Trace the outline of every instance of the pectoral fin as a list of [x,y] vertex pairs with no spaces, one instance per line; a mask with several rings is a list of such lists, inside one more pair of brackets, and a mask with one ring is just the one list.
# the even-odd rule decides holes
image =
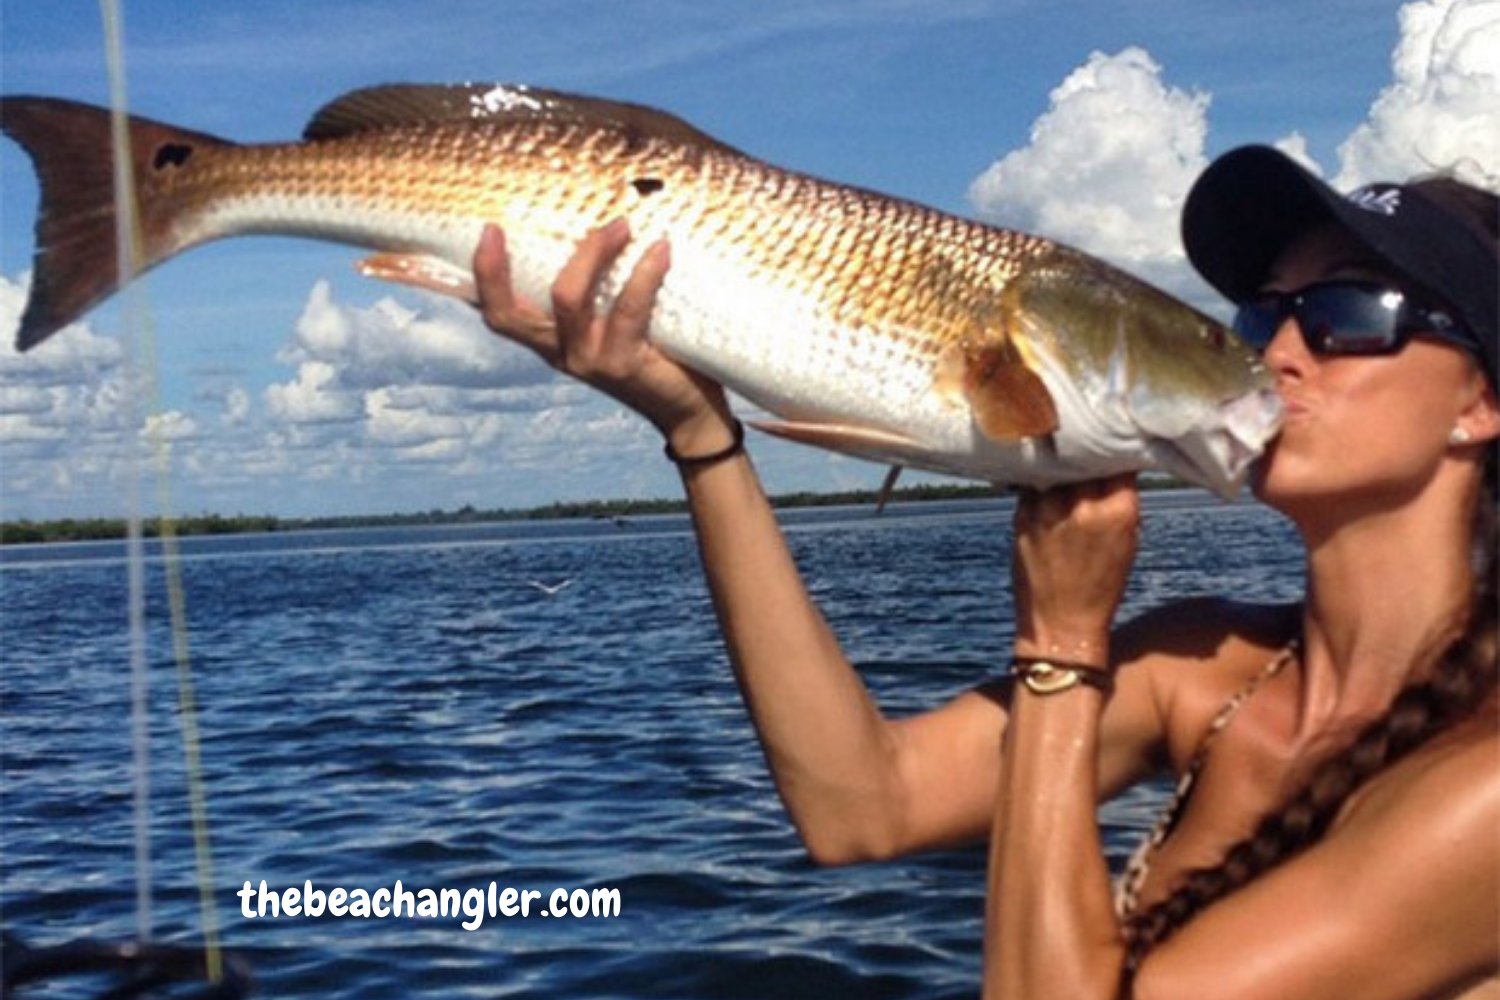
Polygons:
[[425,255],[394,253],[379,253],[360,260],[355,267],[364,276],[387,281],[457,298],[470,304],[477,304],[477,294],[471,273],[439,258]]
[[1004,343],[965,351],[962,361],[962,394],[970,406],[975,421],[985,435],[997,441],[1007,443],[1052,433],[1060,427],[1056,407],[1048,389],[1039,376],[1025,364],[1014,348]]

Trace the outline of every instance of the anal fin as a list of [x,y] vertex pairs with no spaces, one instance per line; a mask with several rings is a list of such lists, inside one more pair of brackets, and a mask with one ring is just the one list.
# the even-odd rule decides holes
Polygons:
[[469,304],[477,304],[477,296],[472,273],[434,256],[393,252],[374,254],[359,261],[355,266],[363,276],[386,281],[457,298]]

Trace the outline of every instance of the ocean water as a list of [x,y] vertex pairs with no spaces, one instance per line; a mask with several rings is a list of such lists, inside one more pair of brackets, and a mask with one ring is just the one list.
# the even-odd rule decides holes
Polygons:
[[[223,944],[252,967],[257,995],[278,997],[923,998],[973,996],[979,980],[985,854],[977,847],[840,870],[811,866],[782,813],[723,655],[685,520],[658,519],[321,532],[184,540],[182,560],[212,850],[214,912]],[[0,549],[0,814],[0,925],[32,946],[130,938],[135,924],[125,560],[117,544]],[[876,698],[894,716],[923,710],[1001,671],[1012,628],[1009,599],[1010,501],[803,511],[785,516],[788,537],[810,587]],[[1299,548],[1287,525],[1262,507],[1180,493],[1147,495],[1143,544],[1123,613],[1199,592],[1270,601],[1293,599],[1300,588]],[[162,565],[149,559],[154,917],[158,940],[191,943],[202,933]],[[405,888],[538,891],[529,916],[439,917],[242,916],[241,885],[374,891],[400,880]],[[1141,788],[1103,809],[1106,846],[1117,867],[1152,821],[1165,791]],[[541,916],[557,889],[618,890],[618,916]],[[60,981],[21,994],[46,998],[98,994],[97,984]],[[573,582],[550,596],[531,584]]]

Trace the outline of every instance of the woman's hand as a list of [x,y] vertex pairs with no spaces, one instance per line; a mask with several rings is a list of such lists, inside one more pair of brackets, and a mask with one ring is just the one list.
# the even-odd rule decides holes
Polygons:
[[1024,491],[1016,511],[1013,577],[1017,627],[1016,655],[1057,659],[1108,668],[1108,639],[1112,620],[1120,602],[1137,549],[1139,533],[1139,498],[1133,473],[1044,491]]
[[669,360],[648,341],[647,332],[655,299],[670,265],[670,250],[664,239],[646,249],[606,317],[596,316],[593,305],[598,284],[630,240],[628,225],[622,218],[588,234],[552,285],[552,316],[514,293],[504,235],[496,226],[486,226],[473,260],[479,306],[486,324],[493,330],[535,351],[548,363],[617,399],[649,419],[681,455],[706,453],[722,448],[731,435],[729,411],[721,386]]

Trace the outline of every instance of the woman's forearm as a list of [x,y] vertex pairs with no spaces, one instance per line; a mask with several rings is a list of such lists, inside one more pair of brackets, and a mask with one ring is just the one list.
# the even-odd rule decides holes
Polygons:
[[1139,499],[1131,476],[1025,495],[1017,508],[1014,574],[1018,656],[1051,663],[1051,671],[1033,663],[1018,682],[1004,741],[991,845],[987,902],[984,994],[987,999],[1028,1000],[1035,997],[1104,998],[1117,996],[1126,951],[1112,904],[1109,876],[1097,822],[1101,721],[1112,680],[1109,631],[1128,578],[1139,536]]
[[1083,685],[1054,695],[1038,695],[1018,684],[1006,736],[990,855],[984,966],[985,1000],[1030,1000],[1037,997],[1104,998],[1117,996],[1125,951],[1112,904],[1109,876],[1096,819],[1099,720],[1104,694]]
[[[683,468],[684,482],[699,541],[705,574],[739,686],[761,739],[777,788],[812,857],[824,863],[842,863],[885,855],[892,849],[899,810],[894,741],[886,722],[806,591],[748,457],[741,455],[702,468]],[[710,454],[729,440],[726,432],[717,436],[699,434],[691,452],[679,445],[679,454]]]

